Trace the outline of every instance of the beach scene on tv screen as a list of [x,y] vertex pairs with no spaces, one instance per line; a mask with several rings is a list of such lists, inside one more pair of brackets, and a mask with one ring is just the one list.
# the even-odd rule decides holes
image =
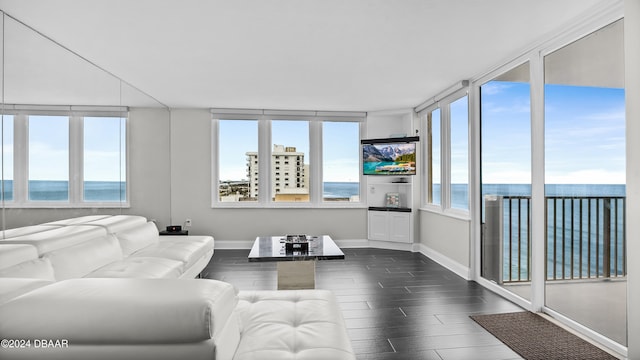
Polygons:
[[414,175],[416,172],[416,148],[415,143],[392,143],[390,144],[369,144],[363,145],[363,170],[365,175]]

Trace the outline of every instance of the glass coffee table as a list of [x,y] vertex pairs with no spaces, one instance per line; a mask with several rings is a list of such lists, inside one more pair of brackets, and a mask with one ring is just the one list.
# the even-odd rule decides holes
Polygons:
[[277,268],[278,290],[297,289],[315,289],[315,264],[317,260],[336,260],[346,258],[342,251],[328,235],[315,236],[299,235],[284,235],[282,236],[273,236],[257,237],[248,256],[248,262],[262,262],[277,261]]

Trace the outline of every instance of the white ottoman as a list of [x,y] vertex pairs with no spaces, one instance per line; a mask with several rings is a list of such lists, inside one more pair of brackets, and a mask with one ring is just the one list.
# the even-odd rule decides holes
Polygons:
[[356,360],[346,329],[341,311],[333,294],[326,290],[281,290],[279,291],[240,291],[239,296],[240,300],[236,311],[240,322],[241,338],[233,360],[284,360],[288,359],[305,360],[339,360],[343,359]]

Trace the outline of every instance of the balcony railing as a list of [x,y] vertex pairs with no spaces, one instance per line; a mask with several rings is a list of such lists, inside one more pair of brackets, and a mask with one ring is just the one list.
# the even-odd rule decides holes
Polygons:
[[[622,277],[626,275],[625,197],[617,196],[588,197],[560,196],[550,196],[545,198],[546,240],[546,280],[594,279]],[[483,264],[483,276],[501,283],[518,282],[531,281],[531,200],[529,196],[493,196],[494,209],[485,207],[485,236],[483,242],[489,244],[493,241],[497,246],[483,246],[483,261],[503,260],[501,266],[491,269],[489,264]],[[488,251],[499,252],[499,254],[487,255]],[[485,206],[489,203],[488,196],[485,200]]]

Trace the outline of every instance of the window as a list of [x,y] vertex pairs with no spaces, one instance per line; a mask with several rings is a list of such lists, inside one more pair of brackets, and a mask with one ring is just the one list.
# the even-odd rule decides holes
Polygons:
[[[526,62],[488,80],[480,86],[480,148],[481,211],[480,224],[489,224],[485,231],[491,232],[492,226],[501,223],[503,228],[499,230],[503,240],[502,251],[503,257],[491,255],[500,247],[492,246],[493,237],[489,236],[481,238],[481,251],[484,264],[481,268],[481,276],[510,290],[514,288],[508,285],[517,284],[518,294],[526,299],[531,300],[531,250],[531,233],[530,224],[532,163],[531,138],[531,104],[530,63]],[[495,215],[502,217],[500,221],[496,221]],[[503,198],[500,205],[498,196]],[[502,215],[497,211],[502,207]]]
[[258,122],[254,120],[220,120],[218,124],[219,128],[219,139],[218,143],[219,163],[218,199],[222,202],[257,202],[259,188],[258,133]]
[[71,110],[63,111],[57,109],[48,111],[41,108],[32,114],[30,110],[21,110],[9,115],[3,115],[2,126],[3,156],[2,160],[3,184],[3,196],[8,207],[120,207],[127,202],[127,145],[126,137],[127,121],[126,112],[122,110],[111,111],[102,109],[98,112],[84,109],[82,113]]
[[324,121],[323,127],[323,201],[337,201],[359,201],[359,123],[349,122],[334,122]]
[[[310,111],[288,111],[248,110],[244,114],[237,110],[221,109],[221,113],[212,112],[212,143],[219,145],[213,148],[212,179],[218,187],[218,196],[212,197],[212,207],[270,206],[303,207],[364,207],[360,199],[360,142],[361,124],[366,114],[343,112],[333,116],[331,112],[323,112],[322,116]],[[269,189],[259,194],[258,188]],[[239,187],[244,185],[244,193]]]
[[442,99],[420,110],[420,116],[424,119],[427,136],[427,140],[424,145],[427,155],[425,160],[427,171],[423,185],[425,189],[424,205],[438,211],[463,210],[465,216],[469,210],[469,110],[467,88],[468,82],[463,82],[461,90],[452,93]]
[[[289,188],[276,181],[272,187],[272,201],[279,202],[308,202],[310,198],[309,185],[309,122],[297,120],[271,120],[273,150],[272,151],[272,159],[279,159],[286,156],[295,156],[299,158],[304,167],[296,167],[296,181],[305,184],[299,188]],[[275,170],[294,171],[293,165],[281,164],[279,160],[275,160],[275,164],[280,166],[275,166]],[[279,177],[274,180],[279,181]]]
[[69,116],[28,116],[28,135],[29,139],[28,162],[28,200],[33,201],[69,201]]
[[126,201],[126,119],[117,117],[85,117],[83,127],[84,153],[83,200],[89,202],[101,202]]
[[451,207],[465,210],[469,210],[469,191],[468,187],[469,179],[469,135],[468,96],[464,96],[450,104],[450,125],[451,171]]

